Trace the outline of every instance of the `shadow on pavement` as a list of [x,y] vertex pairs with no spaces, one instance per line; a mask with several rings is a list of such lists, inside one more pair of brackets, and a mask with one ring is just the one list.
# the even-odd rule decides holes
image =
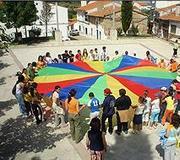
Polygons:
[[15,99],[9,99],[11,100],[4,101],[0,101],[0,117],[6,114],[5,113],[5,112],[11,109],[12,109],[12,108],[16,103],[17,105],[17,100]]
[[31,124],[29,127],[26,123],[26,119],[21,118],[23,117],[19,117],[15,119],[8,119],[1,127],[0,142],[0,149],[1,147],[0,154],[0,159],[15,159],[15,157],[17,153],[27,152],[35,152],[33,153],[42,152],[46,149],[50,149],[54,147],[55,147],[55,142],[62,140],[64,137],[68,135],[67,133],[57,134],[53,134],[53,130],[54,131],[51,127],[47,127],[45,122],[37,126],[36,124]]
[[4,63],[3,64],[1,60],[0,63],[0,70],[1,70],[9,66],[10,66],[10,64]]
[[6,84],[5,79],[7,78],[5,77],[1,77],[0,80],[0,85],[2,85]]
[[146,134],[141,133],[140,135],[129,135],[128,137],[124,137],[115,135],[115,144],[109,147],[108,150],[108,151],[105,156],[105,159],[110,160],[108,159],[115,160],[153,160],[152,153],[148,138]]
[[159,143],[156,147],[156,151],[158,152],[160,157],[163,157],[164,151]]

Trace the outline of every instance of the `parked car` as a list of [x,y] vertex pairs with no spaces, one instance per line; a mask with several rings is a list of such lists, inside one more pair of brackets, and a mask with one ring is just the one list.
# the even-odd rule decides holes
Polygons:
[[69,32],[70,36],[79,36],[79,31],[77,29],[73,29]]

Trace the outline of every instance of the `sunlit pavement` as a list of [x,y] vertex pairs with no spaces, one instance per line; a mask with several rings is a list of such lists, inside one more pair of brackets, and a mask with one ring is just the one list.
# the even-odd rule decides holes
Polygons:
[[[0,149],[0,159],[8,159],[27,160],[33,157],[40,158],[43,160],[84,160],[88,159],[88,153],[85,149],[85,137],[80,144],[76,145],[70,138],[68,131],[69,131],[68,127],[66,128],[54,130],[51,122],[45,122],[39,126],[30,123],[26,123],[26,121],[20,117],[18,117],[19,113],[18,106],[14,97],[11,93],[12,88],[16,80],[15,74],[22,66],[26,67],[28,62],[36,61],[40,54],[44,55],[48,51],[50,52],[53,58],[54,58],[65,50],[72,50],[75,54],[78,49],[82,50],[85,48],[90,49],[97,48],[101,51],[102,46],[107,46],[107,49],[110,56],[113,56],[115,50],[118,50],[121,54],[128,50],[130,55],[137,54],[137,57],[144,58],[146,50],[150,50],[153,55],[158,58],[162,57],[166,59],[170,58],[172,54],[172,46],[167,42],[162,40],[149,38],[129,39],[125,38],[117,41],[97,41],[93,40],[73,41],[64,42],[63,44],[58,44],[54,42],[49,42],[28,46],[24,45],[11,47],[12,51],[11,55],[7,54],[0,58],[0,65],[1,63],[0,72],[1,72],[0,83]],[[114,133],[111,135],[107,134],[108,150],[106,156],[106,160],[120,160],[118,159],[127,160],[145,160],[143,159],[152,160],[158,160],[162,159],[162,153],[158,145],[159,143],[159,137],[158,137],[161,127],[160,125],[156,130],[151,130],[144,128],[141,134],[135,135],[129,132],[128,136],[123,135],[119,136]],[[180,159],[180,154],[178,150],[176,159]]]

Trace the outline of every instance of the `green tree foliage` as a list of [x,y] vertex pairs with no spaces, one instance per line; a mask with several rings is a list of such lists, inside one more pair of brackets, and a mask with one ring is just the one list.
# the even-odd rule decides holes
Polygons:
[[125,34],[126,34],[126,33],[130,26],[132,19],[132,14],[133,6],[132,1],[122,1],[121,8],[121,14],[122,24],[122,28]]
[[27,25],[32,25],[33,22],[37,20],[38,16],[37,18],[37,14],[36,16],[37,10],[35,6],[33,1],[23,1],[25,2],[20,1],[16,1],[14,2],[4,2],[1,7],[0,14],[0,21],[4,23],[5,23],[6,27],[9,28],[16,28],[16,32],[17,32],[17,28],[21,28],[19,27]]
[[3,28],[0,24],[0,55],[1,57],[4,53],[4,50],[7,51],[8,47],[9,42],[10,44],[11,39],[5,32],[5,28]]
[[75,10],[80,7],[81,3],[80,1],[65,1],[63,2],[59,2],[59,4],[60,6],[68,8],[68,18],[71,19],[76,18],[77,11]]
[[43,24],[45,24],[46,36],[47,37],[48,23],[50,20],[53,14],[51,11],[51,7],[48,2],[45,2],[44,0],[43,5],[43,10],[42,8],[40,19]]

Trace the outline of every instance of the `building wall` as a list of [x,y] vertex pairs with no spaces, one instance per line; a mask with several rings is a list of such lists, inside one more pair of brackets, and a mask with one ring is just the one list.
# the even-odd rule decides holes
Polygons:
[[77,21],[74,25],[74,28],[79,30],[80,34],[81,35],[86,36],[93,39],[106,39],[107,37],[105,36],[104,29],[100,24],[101,20],[97,19],[94,17],[89,17],[89,20],[91,21],[85,21],[85,12],[78,11],[77,16]]
[[174,36],[177,37],[175,36],[180,37],[180,22],[176,22],[170,21],[169,24],[169,34],[171,34],[171,25],[175,25],[176,27],[176,32]]
[[168,0],[170,1],[156,1],[156,7],[159,8],[167,7],[171,5],[177,4],[180,2],[178,1],[174,1]]
[[148,24],[148,20],[147,16],[140,14],[136,12],[133,12],[132,24],[133,22],[135,26],[138,26],[139,34],[143,35],[141,34],[147,34],[148,26],[147,28]]
[[[62,33],[62,35],[64,39],[68,38],[68,9],[63,7],[58,6],[58,10],[59,18],[58,16],[59,22],[59,28]],[[48,36],[52,36],[52,31],[55,29],[57,29],[56,20],[56,9],[55,5],[52,5],[52,13],[54,13],[48,24]],[[27,29],[27,36],[29,36],[29,32],[28,31],[32,29],[33,28],[40,28],[41,30],[41,35],[39,36],[45,36],[45,25],[40,23],[40,19],[39,19],[31,26],[26,26]],[[36,6],[38,11],[37,14],[38,18],[41,14],[41,11],[43,7],[42,2],[43,1],[34,1],[34,2]],[[21,32],[22,32],[22,37],[25,38],[25,31],[24,27],[18,28],[18,31]],[[7,34],[11,34],[15,33],[15,28],[11,28],[6,30]],[[4,26],[4,24],[1,25]]]

